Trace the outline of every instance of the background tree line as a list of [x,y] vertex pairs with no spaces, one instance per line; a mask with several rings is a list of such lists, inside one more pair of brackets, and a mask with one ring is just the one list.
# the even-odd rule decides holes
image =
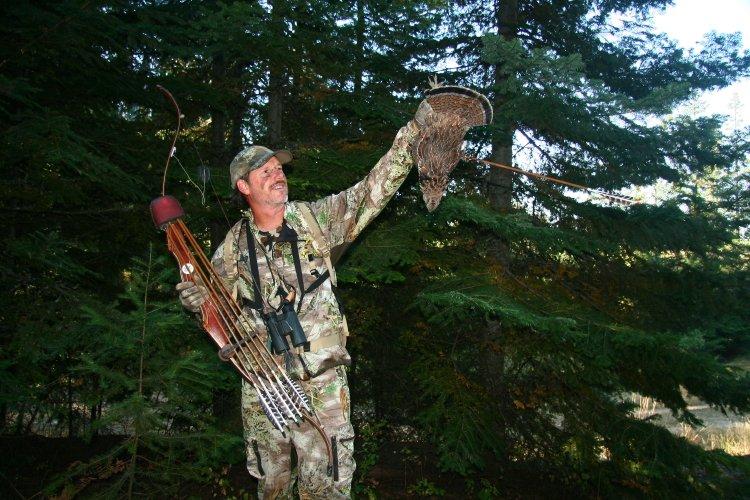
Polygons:
[[[737,35],[710,34],[699,51],[685,52],[649,25],[649,13],[670,1],[618,0],[407,1],[359,0],[347,2],[81,1],[7,3],[0,8],[4,43],[0,49],[2,282],[0,294],[0,427],[4,434],[92,439],[104,435],[124,436],[107,452],[61,475],[49,491],[98,492],[82,478],[102,479],[111,495],[174,494],[186,481],[210,484],[223,464],[243,462],[237,376],[217,361],[210,342],[175,300],[175,267],[146,209],[158,192],[175,116],[154,85],[168,87],[181,104],[185,123],[166,188],[184,203],[191,227],[210,252],[239,214],[229,203],[228,162],[242,147],[254,143],[290,148],[296,156],[289,179],[292,198],[311,200],[350,186],[368,171],[418,105],[429,75],[486,92],[495,106],[495,124],[471,132],[467,152],[609,191],[669,181],[670,193],[656,205],[613,206],[498,169],[462,162],[438,211],[426,213],[414,174],[339,267],[351,328],[352,382],[361,478],[384,457],[383,442],[424,450],[426,462],[490,493],[507,491],[519,470],[574,492],[592,494],[732,494],[748,465],[721,452],[705,452],[648,421],[635,419],[626,393],[655,397],[686,423],[696,423],[680,388],[725,411],[747,412],[750,404],[750,378],[723,363],[748,351],[748,228],[748,130],[723,131],[724,117],[674,114],[701,91],[721,88],[749,72],[750,58]],[[375,488],[361,481],[360,494]]]

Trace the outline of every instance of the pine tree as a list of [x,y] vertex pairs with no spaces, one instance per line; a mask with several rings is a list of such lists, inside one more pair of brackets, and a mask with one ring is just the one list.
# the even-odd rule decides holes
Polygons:
[[[159,303],[170,307],[149,315],[148,338],[141,339],[133,327],[144,315],[140,302],[147,285],[133,277],[143,270],[130,261],[153,241],[163,248],[162,236],[154,229],[147,212],[148,199],[157,192],[167,148],[164,131],[173,126],[174,116],[153,85],[159,82],[184,95],[174,84],[179,81],[200,95],[212,95],[193,80],[180,80],[182,64],[195,57],[195,31],[204,27],[192,24],[190,5],[123,3],[115,5],[74,1],[51,5],[37,2],[2,5],[4,44],[0,53],[2,133],[1,161],[4,174],[1,184],[3,213],[2,278],[7,285],[0,294],[3,309],[0,404],[3,432],[90,439],[99,434],[129,434],[125,450],[118,446],[105,461],[82,466],[72,488],[83,486],[86,478],[106,479],[116,471],[114,487],[126,494],[130,483],[145,491],[154,486],[173,491],[186,476],[205,482],[214,453],[240,450],[238,422],[216,422],[206,408],[205,383],[224,388],[228,372],[220,370],[207,340],[177,307],[172,285],[158,276]],[[205,114],[209,99],[199,107],[181,99],[188,123]],[[143,339],[149,342],[143,377],[133,371]],[[199,372],[201,385],[189,392],[194,374]],[[117,469],[128,451],[128,467]],[[144,467],[144,458],[159,466]],[[151,484],[138,485],[150,476]],[[127,297],[117,297],[130,287]]]
[[186,315],[178,313],[179,305],[173,298],[173,263],[165,256],[155,258],[151,249],[147,260],[134,260],[125,280],[125,290],[116,301],[109,303],[92,298],[83,306],[84,317],[76,336],[81,340],[79,355],[70,372],[83,382],[78,401],[91,408],[103,403],[102,416],[92,425],[102,434],[125,434],[125,440],[112,450],[67,472],[63,478],[68,493],[87,487],[87,478],[101,479],[114,473],[117,479],[107,486],[106,496],[159,495],[178,494],[183,483],[205,481],[226,459],[239,458],[241,437],[221,430],[219,423],[209,416],[213,390],[236,381],[235,374],[225,366],[215,362],[210,344],[201,341],[197,325]]
[[[400,355],[374,350],[374,366],[396,369],[406,359],[424,397],[416,404],[381,393],[378,406],[393,420],[410,424],[409,412],[387,406],[394,401],[411,408],[421,430],[438,448],[441,467],[463,474],[496,472],[508,480],[522,463],[550,472],[555,482],[574,484],[576,490],[676,495],[681,491],[710,495],[734,486],[724,467],[746,467],[718,452],[708,453],[681,441],[652,423],[636,420],[625,394],[636,392],[660,400],[684,422],[695,424],[680,388],[723,410],[748,412],[749,376],[722,365],[720,356],[738,352],[748,339],[745,244],[738,240],[739,224],[692,186],[696,178],[746,161],[747,141],[722,135],[720,117],[678,117],[662,123],[655,122],[699,90],[721,87],[747,72],[748,60],[736,36],[710,35],[701,52],[685,54],[647,25],[649,9],[663,2],[502,2],[493,4],[456,2],[450,26],[459,69],[450,75],[461,83],[487,88],[495,106],[496,124],[473,135],[477,152],[491,148],[493,158],[507,164],[529,151],[527,164],[535,170],[608,191],[664,179],[680,186],[679,195],[657,206],[610,207],[595,200],[580,201],[554,186],[467,165],[458,168],[452,193],[433,216],[414,216],[421,208],[402,198],[404,219],[382,223],[346,262],[353,279],[386,283],[399,273],[405,276],[404,288],[377,283],[379,307],[364,299],[370,312],[380,312],[377,336],[384,330]],[[404,303],[415,293],[419,315],[389,317],[388,308]],[[368,242],[382,240],[393,251],[387,259],[367,254]],[[404,385],[403,375],[389,374],[382,382],[384,388]],[[618,14],[624,16],[623,28],[613,33],[608,28]],[[700,473],[706,480],[699,484],[692,479]]]

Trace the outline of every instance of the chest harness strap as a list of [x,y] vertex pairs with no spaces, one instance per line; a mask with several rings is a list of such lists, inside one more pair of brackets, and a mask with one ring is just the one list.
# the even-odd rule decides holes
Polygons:
[[[298,283],[299,296],[297,306],[297,312],[299,312],[305,295],[317,289],[330,275],[328,269],[317,277],[309,287],[305,288],[303,278],[298,246],[298,235],[295,230],[284,222],[278,238],[276,241],[281,242],[289,242],[294,263],[295,271]],[[248,305],[253,308],[262,311],[263,309],[263,299],[260,288],[260,278],[256,250],[255,239],[249,227],[249,223],[246,218],[242,224],[242,231],[245,235],[248,249],[248,258],[253,282],[252,284],[254,297],[252,301],[247,301]],[[271,261],[269,258],[269,265]]]
[[[305,289],[302,277],[301,265],[297,243],[298,235],[294,229],[284,222],[278,241],[290,241],[295,270],[299,286],[300,294],[297,310],[299,313],[304,295],[312,292],[324,283],[326,279],[330,279],[334,293],[337,282],[336,275],[331,256],[331,249],[317,221],[308,204],[300,202],[297,206],[301,215],[310,231],[314,250],[322,257],[326,265],[326,270],[318,275],[311,285]],[[249,219],[243,219],[239,238],[244,232],[247,243],[250,269],[252,274],[254,301],[244,300],[245,304],[261,312],[263,311],[263,299],[260,289],[260,281],[256,250],[255,239],[249,227]],[[335,345],[345,346],[349,331],[346,318],[342,310],[343,331],[338,335],[323,338],[313,342],[312,351]]]

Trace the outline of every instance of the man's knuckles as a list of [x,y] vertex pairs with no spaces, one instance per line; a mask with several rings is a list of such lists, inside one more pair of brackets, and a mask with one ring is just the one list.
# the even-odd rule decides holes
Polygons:
[[192,312],[197,312],[205,301],[207,290],[205,286],[197,284],[191,281],[186,281],[177,284],[176,287],[181,303],[184,307]]
[[176,290],[179,292],[180,296],[185,296],[195,294],[201,294],[205,293],[206,289],[203,285],[197,285],[193,282],[187,281],[185,282],[181,282],[176,285]]
[[200,295],[201,291],[200,290],[197,286],[193,286],[182,291],[180,293],[181,296],[188,297],[194,295]]

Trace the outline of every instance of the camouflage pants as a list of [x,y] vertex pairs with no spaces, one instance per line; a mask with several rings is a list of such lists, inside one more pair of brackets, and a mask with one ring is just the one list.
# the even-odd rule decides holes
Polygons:
[[[345,367],[339,366],[328,370],[303,385],[329,438],[336,436],[337,443],[338,481],[327,475],[328,458],[326,445],[320,433],[308,422],[304,422],[298,427],[294,426],[285,437],[272,425],[260,407],[254,389],[247,383],[243,384],[242,399],[242,411],[247,449],[247,466],[250,474],[259,479],[259,498],[267,499],[282,498],[294,498],[294,482],[295,476],[300,499],[350,498],[350,488],[355,466],[353,455],[354,432],[350,420],[349,393]],[[297,469],[292,471],[291,460],[293,446],[297,455]]]

